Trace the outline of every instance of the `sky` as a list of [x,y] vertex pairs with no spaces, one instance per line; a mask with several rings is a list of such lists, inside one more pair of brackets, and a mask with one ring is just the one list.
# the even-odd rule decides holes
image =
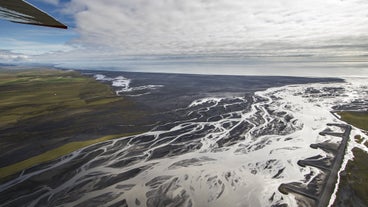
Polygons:
[[133,71],[224,74],[324,76],[368,76],[368,1],[363,0],[247,0],[72,0],[29,0],[30,3],[45,11],[69,26],[68,30],[17,24],[0,20],[0,63],[21,64],[48,64],[67,68],[90,69],[107,69]]

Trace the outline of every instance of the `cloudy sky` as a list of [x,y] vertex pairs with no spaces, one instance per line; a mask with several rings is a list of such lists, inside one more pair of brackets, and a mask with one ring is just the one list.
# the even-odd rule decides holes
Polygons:
[[29,0],[29,2],[47,12],[69,26],[68,30],[21,25],[0,20],[0,63],[42,63],[75,68],[118,69],[122,70],[145,71],[236,74],[295,75],[314,75],[317,71],[329,75],[333,73],[341,75],[368,75],[368,0],[260,0],[256,1],[250,0],[92,0]]

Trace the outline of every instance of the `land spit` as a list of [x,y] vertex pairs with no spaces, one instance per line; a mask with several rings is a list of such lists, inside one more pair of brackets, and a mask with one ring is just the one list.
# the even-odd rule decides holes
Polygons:
[[302,160],[299,160],[298,165],[304,167],[309,166],[317,168],[321,170],[320,174],[316,176],[307,184],[296,182],[281,184],[279,188],[279,192],[286,194],[290,193],[297,194],[296,197],[299,206],[311,206],[324,207],[328,206],[332,194],[334,190],[338,172],[341,166],[351,131],[351,126],[349,125],[332,123],[327,126],[336,126],[345,130],[341,133],[327,130],[320,132],[320,135],[325,136],[330,136],[341,137],[342,139],[339,145],[331,142],[324,142],[310,145],[310,147],[315,149],[319,148],[325,151],[332,156],[324,157],[319,155]]

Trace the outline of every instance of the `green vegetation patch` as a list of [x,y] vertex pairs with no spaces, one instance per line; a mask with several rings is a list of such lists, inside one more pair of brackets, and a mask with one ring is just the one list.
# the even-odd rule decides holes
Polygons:
[[0,178],[10,175],[37,164],[54,159],[83,147],[112,138],[130,134],[136,134],[149,130],[153,121],[147,118],[148,112],[129,99],[117,96],[110,86],[97,81],[91,77],[85,76],[75,71],[47,69],[17,70],[10,70],[0,69]]
[[[363,150],[355,147],[352,151],[354,156],[354,160],[349,160],[346,167],[344,171],[340,173],[340,181],[337,194],[336,199],[333,206],[368,206],[368,166],[367,162],[368,158],[368,154]],[[342,120],[359,128],[363,130],[368,131],[368,112],[353,112],[346,111],[337,113],[341,116]],[[362,143],[364,139],[359,135],[353,137],[357,143]],[[368,148],[368,145],[366,145],[367,141],[364,143]]]
[[368,131],[368,112],[356,112],[344,111],[342,112],[338,112],[338,113],[341,117],[342,120],[347,122],[357,127],[366,131]]
[[357,148],[353,148],[354,159],[348,162],[344,172],[339,176],[341,176],[340,181],[339,188],[334,206],[368,206],[368,166],[367,162],[368,158],[368,154],[364,150]]
[[357,143],[361,144],[363,142],[364,138],[362,136],[358,135],[357,134],[354,138]]
[[347,180],[358,197],[362,199],[367,206],[368,204],[368,166],[367,162],[368,158],[368,154],[364,151],[363,150],[358,148],[353,148],[354,159],[348,163],[347,170]]
[[45,69],[43,70],[15,70],[0,71],[0,129],[23,120],[42,115],[53,113],[58,110],[67,110],[71,113],[80,112],[81,107],[88,111],[89,106],[105,104],[116,101],[122,98],[116,97],[113,92],[108,86],[98,82],[91,78],[85,77],[78,73],[73,71],[66,71]]
[[85,141],[71,142],[55,149],[53,149],[41,154],[16,163],[2,168],[0,168],[0,179],[1,179],[14,174],[23,170],[31,167],[35,165],[39,164],[56,159],[64,155],[65,155],[82,148],[88,146],[105,141],[116,138],[129,136],[137,134],[138,133],[125,133],[127,134],[111,135],[110,135],[102,137],[95,139]]

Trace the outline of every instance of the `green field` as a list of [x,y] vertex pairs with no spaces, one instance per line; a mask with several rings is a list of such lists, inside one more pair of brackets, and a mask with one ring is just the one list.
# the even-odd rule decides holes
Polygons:
[[23,170],[31,167],[35,165],[39,164],[56,159],[64,155],[68,154],[84,147],[92,145],[101,142],[116,138],[124,137],[134,135],[137,133],[125,133],[127,134],[111,135],[110,135],[86,141],[71,142],[55,149],[50,150],[41,154],[27,159],[5,167],[1,168],[0,169],[1,174],[0,175],[0,180],[6,177],[14,174]]
[[149,129],[146,117],[147,112],[139,107],[133,102],[125,98],[116,96],[111,87],[74,71],[46,69],[18,70],[0,69],[0,179],[37,164],[54,159],[83,147],[109,139],[140,133]]
[[[344,171],[340,175],[340,181],[339,188],[335,202],[333,206],[368,206],[368,154],[363,150],[355,147],[353,149],[354,159],[349,161]],[[342,120],[355,126],[367,132],[368,128],[368,112],[339,112],[338,114],[340,115]],[[359,136],[355,136],[355,141],[362,144],[362,138]],[[368,147],[367,142],[363,143]]]
[[93,79],[81,76],[79,73],[71,71],[63,71],[46,69],[48,70],[1,71],[0,76],[0,128],[3,128],[10,124],[14,124],[22,120],[54,112],[58,110],[68,110],[68,114],[82,113],[91,110],[92,106],[100,105],[120,100],[123,98],[116,97],[109,87],[93,80]]
[[368,112],[355,112],[345,111],[337,113],[340,115],[342,120],[355,126],[366,131],[368,131]]

